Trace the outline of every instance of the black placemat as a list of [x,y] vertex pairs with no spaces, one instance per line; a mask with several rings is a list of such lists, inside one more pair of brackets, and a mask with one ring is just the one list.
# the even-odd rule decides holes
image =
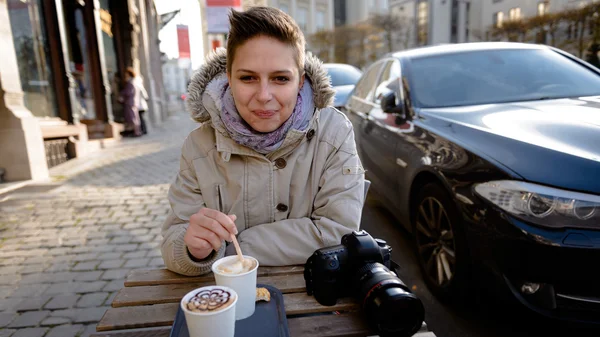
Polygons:
[[[257,287],[263,287],[268,289],[272,299],[268,302],[261,301],[256,303],[256,307],[253,315],[245,319],[236,321],[235,332],[235,337],[252,337],[256,336],[269,337],[289,337],[289,333],[282,292],[273,286],[261,284],[257,284]],[[184,313],[179,306],[171,332],[170,337],[190,337]]]

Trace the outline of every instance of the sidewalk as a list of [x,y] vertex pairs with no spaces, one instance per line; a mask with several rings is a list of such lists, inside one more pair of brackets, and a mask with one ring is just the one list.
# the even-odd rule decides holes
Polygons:
[[31,184],[0,197],[0,337],[63,337],[88,336],[95,331],[95,325],[101,318],[119,289],[123,287],[124,278],[133,269],[163,266],[160,250],[160,226],[168,211],[167,190],[178,169],[181,144],[189,132],[198,125],[182,112],[141,138],[126,138],[117,145],[80,159],[75,159],[51,169],[52,184]]

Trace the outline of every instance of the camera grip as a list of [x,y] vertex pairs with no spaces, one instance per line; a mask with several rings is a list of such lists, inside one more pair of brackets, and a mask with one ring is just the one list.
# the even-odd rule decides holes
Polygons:
[[313,289],[313,294],[318,303],[325,306],[332,306],[336,304],[338,296],[337,291],[338,286],[336,281],[320,281],[318,288]]

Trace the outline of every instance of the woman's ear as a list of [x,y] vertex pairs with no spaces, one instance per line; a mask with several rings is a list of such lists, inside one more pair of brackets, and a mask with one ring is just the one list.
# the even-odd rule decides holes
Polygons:
[[303,73],[300,77],[299,84],[299,88],[300,90],[303,86],[305,78],[305,76]]
[[228,83],[229,86],[231,86],[231,77],[229,72],[226,72]]

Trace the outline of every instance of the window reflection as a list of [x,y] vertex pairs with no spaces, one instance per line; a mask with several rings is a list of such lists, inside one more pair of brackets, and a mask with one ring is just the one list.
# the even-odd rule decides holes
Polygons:
[[96,117],[92,85],[91,65],[88,53],[90,49],[88,45],[86,20],[83,7],[80,3],[72,1],[63,1],[64,10],[67,32],[67,45],[70,55],[71,63],[69,69],[76,83],[76,93],[79,113],[82,120],[87,119],[95,119]]
[[41,0],[8,0],[7,5],[18,65],[21,84],[24,95],[24,104],[36,117],[58,117],[58,113],[54,90],[53,75],[51,70],[50,55],[48,44],[48,39],[45,33],[44,20]]

